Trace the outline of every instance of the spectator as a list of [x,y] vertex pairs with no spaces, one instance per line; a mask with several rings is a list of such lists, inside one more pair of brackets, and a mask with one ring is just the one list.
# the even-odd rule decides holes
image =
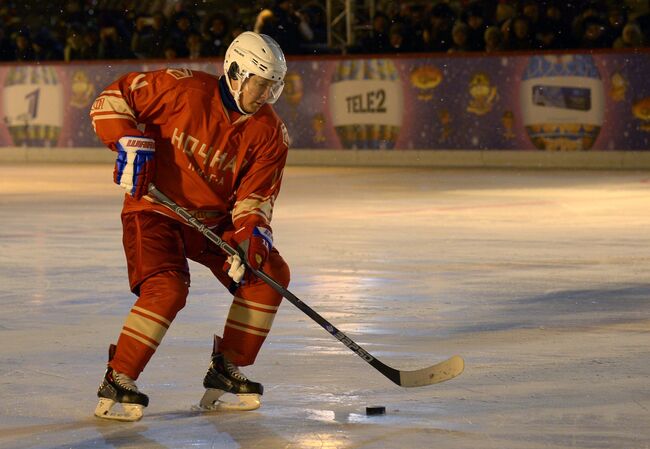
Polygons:
[[468,28],[467,24],[459,21],[454,26],[452,30],[452,44],[448,50],[449,53],[465,52],[469,51],[468,40]]
[[[258,20],[253,29],[272,36],[284,46],[289,54],[314,54],[336,50],[327,48],[327,25],[321,0],[311,0],[299,3],[291,0],[260,0],[256,2],[235,2],[231,0],[205,0],[198,2],[183,0],[154,0],[146,2],[130,0],[63,0],[60,14],[47,15],[45,3],[40,13],[36,8],[18,8],[11,2],[0,10],[0,60],[57,60],[147,58],[163,57],[165,48],[173,45],[176,57],[189,57],[188,39],[196,30],[201,30],[202,46],[198,49],[193,36],[190,40],[194,49],[191,57],[223,56],[224,50],[237,34],[252,27],[256,15]],[[372,36],[358,39],[358,45],[348,51],[370,53],[421,51],[457,51],[480,50],[488,51],[509,50],[553,50],[579,48],[626,48],[646,45],[650,40],[650,15],[646,6],[639,6],[641,2],[604,0],[589,0],[582,2],[563,2],[559,0],[502,0],[491,2],[484,0],[439,1],[433,2],[380,0],[377,4],[377,12],[370,25]],[[456,21],[464,21],[468,27],[458,33],[468,35],[463,45],[453,44],[452,31]],[[502,28],[502,44],[497,43],[495,31],[485,32],[492,24]],[[20,31],[29,31],[32,41],[26,36],[20,38],[21,51],[16,48],[16,39]],[[392,24],[402,24],[393,29],[393,44],[390,43],[389,32]],[[632,24],[624,40],[623,29],[626,24]],[[195,15],[204,19],[199,29]],[[491,44],[484,41],[487,35],[493,36]],[[267,5],[268,9],[261,10],[253,5]],[[19,10],[27,11],[28,16],[19,16]],[[81,41],[75,33],[84,36]],[[234,16],[239,23],[233,24]]]
[[16,33],[15,40],[15,61],[34,61],[35,57],[30,37],[28,33],[24,31]]
[[79,60],[83,58],[83,52],[84,42],[83,38],[81,34],[81,28],[71,27],[68,32],[66,40],[66,44],[64,48],[64,61],[69,62],[75,60]]
[[597,16],[592,16],[585,19],[583,23],[583,34],[579,43],[581,48],[593,49],[598,48],[606,48],[608,40],[607,26],[604,20]]
[[126,49],[130,48],[130,46],[125,46],[123,37],[119,35],[116,26],[105,26],[99,29],[98,59],[126,59],[132,57],[132,53]]
[[389,30],[389,21],[388,16],[383,13],[379,12],[373,17],[371,34],[365,38],[361,39],[358,48],[355,52],[368,53],[386,53],[390,51]]
[[207,56],[224,56],[227,48],[228,34],[230,26],[230,22],[227,16],[222,13],[218,12],[208,16],[205,22],[202,36],[204,43],[204,48],[203,53]]
[[277,0],[274,7],[271,10],[273,14],[273,20],[265,22],[261,32],[270,36],[277,41],[286,54],[297,54],[303,52],[303,44],[313,40],[313,33],[303,15],[295,11],[292,0]]
[[593,1],[587,4],[584,8],[575,14],[571,26],[571,30],[575,44],[579,47],[582,45],[585,34],[585,31],[589,21],[593,19],[603,21],[605,21],[604,11],[599,8],[597,2]]
[[33,60],[36,61],[48,61],[54,59],[53,54],[49,49],[49,42],[41,38],[35,39],[32,42],[32,49],[34,57]]
[[390,27],[389,34],[389,52],[408,52],[413,51],[413,48],[405,30],[405,26],[401,23],[395,23]]
[[467,46],[470,51],[481,51],[485,49],[486,45],[484,37],[487,26],[482,8],[476,3],[470,6],[464,15],[465,19],[464,21],[467,25],[467,31],[468,37]]
[[542,20],[538,25],[534,38],[535,39],[534,46],[535,48],[543,50],[553,50],[563,48],[563,46],[560,40],[561,30],[558,30],[556,24],[546,20]]
[[521,16],[522,16],[528,19],[528,25],[531,35],[535,34],[541,18],[539,0],[523,0],[521,7]]
[[621,49],[626,48],[636,48],[644,46],[644,37],[640,27],[634,22],[630,22],[623,27],[622,34],[614,41],[613,48]]
[[496,26],[502,27],[505,23],[509,23],[516,15],[516,10],[512,3],[505,2],[499,2],[496,7],[495,16]]
[[177,45],[169,43],[164,47],[163,51],[163,55],[164,59],[169,60],[173,60],[178,58],[177,52],[176,51]]
[[429,26],[423,37],[425,41],[426,50],[437,52],[444,52],[448,51],[452,44],[452,31],[455,18],[455,14],[448,4],[444,3],[437,3],[432,10],[429,19]]
[[63,46],[53,33],[52,30],[46,27],[41,27],[35,34],[32,43],[32,47],[34,52],[35,60],[42,61],[63,60]]
[[498,51],[502,51],[504,48],[503,41],[503,37],[501,31],[498,27],[494,26],[489,26],[485,31],[484,35],[485,47],[484,51],[489,53]]
[[426,17],[425,11],[423,5],[417,4],[412,4],[410,10],[407,26],[405,30],[407,33],[407,37],[411,47],[411,51],[425,51],[425,40],[424,35],[427,28]]
[[80,52],[79,59],[93,60],[99,58],[99,32],[94,28],[90,27],[82,32],[82,36],[83,42]]
[[158,58],[162,56],[163,44],[167,31],[164,15],[160,12],[152,16],[140,16],[136,18],[135,25],[135,30],[132,35],[131,42],[131,50],[135,57],[140,59],[153,58]]
[[181,58],[185,58],[189,56],[189,52],[186,45],[187,40],[190,34],[194,31],[191,19],[189,14],[185,12],[179,12],[172,19],[167,43],[167,47],[172,46],[174,47],[177,57]]
[[85,12],[83,8],[83,2],[79,0],[68,0],[64,2],[63,7],[61,11],[61,17],[64,22],[70,26],[77,28],[81,28],[86,24],[87,18]]
[[[561,8],[556,3],[548,3],[542,13],[542,16],[535,34],[536,40],[543,46],[539,48],[548,48],[552,49],[569,48],[574,44],[571,36],[569,23],[565,20],[565,16]],[[549,35],[552,33],[554,34],[553,38]]]
[[10,61],[15,60],[15,48],[13,43],[9,37],[8,37],[4,28],[0,27],[0,61]]
[[302,7],[300,11],[312,32],[313,36],[311,41],[312,45],[317,46],[321,48],[327,44],[327,26],[326,13],[322,6],[317,3],[312,3]]
[[507,31],[507,38],[505,44],[505,48],[509,50],[531,50],[534,46],[533,36],[530,27],[530,22],[528,18],[523,16],[517,16],[512,21]]
[[628,18],[627,9],[623,6],[619,5],[617,6],[613,6],[608,9],[607,16],[607,46],[613,46],[616,39],[622,35],[624,27],[628,22]]
[[235,23],[231,29],[229,35],[228,45],[226,46],[229,46],[231,42],[235,40],[236,37],[247,30],[246,26],[242,23]]
[[198,59],[207,56],[204,52],[205,48],[204,43],[201,36],[198,32],[193,32],[189,34],[187,39],[186,46],[188,50],[188,59]]

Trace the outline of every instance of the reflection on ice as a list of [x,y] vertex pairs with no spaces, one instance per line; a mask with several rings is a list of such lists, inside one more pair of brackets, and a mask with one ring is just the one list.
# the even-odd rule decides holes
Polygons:
[[[0,447],[15,449],[187,449],[307,449],[430,449],[509,449],[621,447],[643,448],[650,439],[647,419],[648,327],[650,192],[647,173],[620,172],[287,168],[274,216],[274,237],[292,272],[291,291],[384,362],[401,369],[419,368],[458,353],[466,358],[466,371],[456,379],[431,387],[404,389],[392,384],[286,301],[282,306],[263,350],[246,373],[266,386],[261,408],[253,412],[202,414],[190,410],[200,399],[213,334],[221,332],[230,297],[204,269],[191,264],[192,284],[186,308],[180,313],[138,384],[152,399],[140,424],[102,423],[92,417],[97,388],[105,366],[105,348],[113,341],[133,300],[127,284],[120,235],[121,190],[111,184],[112,166],[2,166],[0,187]],[[385,404],[386,416],[365,416],[365,405]]]

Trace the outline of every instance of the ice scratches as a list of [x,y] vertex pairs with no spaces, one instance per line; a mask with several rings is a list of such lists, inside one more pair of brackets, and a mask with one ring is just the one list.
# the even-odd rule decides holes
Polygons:
[[55,374],[50,371],[45,371],[32,369],[26,368],[28,369],[17,369],[9,371],[5,373],[0,372],[0,377],[10,376],[18,378],[25,377],[29,374],[37,374],[40,376],[45,376],[54,377],[62,379],[67,379],[68,377],[61,375]]

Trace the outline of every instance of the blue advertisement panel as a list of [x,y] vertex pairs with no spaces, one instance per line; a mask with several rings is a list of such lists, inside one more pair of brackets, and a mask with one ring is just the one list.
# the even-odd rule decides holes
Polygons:
[[[558,53],[530,54],[404,56],[367,58],[310,58],[290,59],[283,95],[274,107],[287,124],[294,148],[310,149],[463,150],[535,150],[539,151],[644,150],[649,148],[650,122],[650,85],[643,79],[650,70],[650,52],[603,52],[599,53]],[[127,72],[184,67],[220,75],[222,62],[159,61],[153,62],[130,61],[126,62],[71,64],[17,64],[0,66],[1,100],[0,146],[100,147],[88,116],[91,103],[106,85]]]

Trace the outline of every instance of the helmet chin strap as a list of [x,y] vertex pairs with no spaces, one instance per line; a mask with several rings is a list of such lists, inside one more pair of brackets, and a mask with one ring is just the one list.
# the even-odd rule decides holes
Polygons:
[[243,80],[238,80],[238,85],[239,83],[237,90],[233,89],[231,82],[232,81],[230,77],[226,75],[226,82],[231,93],[235,101],[235,103],[240,113],[244,115],[250,115],[250,113],[244,111],[240,103],[241,91],[243,84],[245,80],[248,76]]

